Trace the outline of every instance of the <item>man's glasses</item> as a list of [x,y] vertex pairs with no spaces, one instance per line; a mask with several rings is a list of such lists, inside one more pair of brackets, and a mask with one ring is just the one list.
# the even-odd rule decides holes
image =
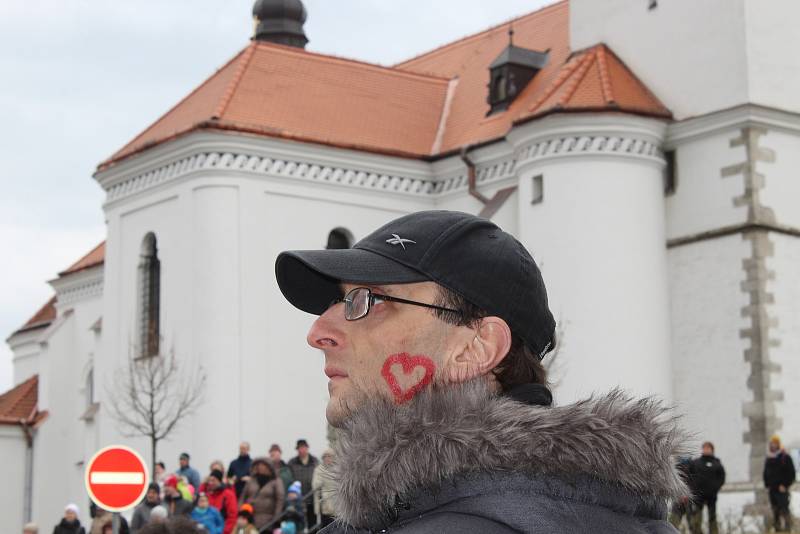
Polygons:
[[448,308],[404,299],[375,293],[368,288],[364,287],[359,287],[351,290],[342,298],[337,299],[332,302],[331,306],[344,301],[345,306],[344,311],[346,320],[351,321],[359,320],[367,316],[372,306],[377,302],[388,301],[419,306],[440,311],[449,312],[461,315],[460,311]]

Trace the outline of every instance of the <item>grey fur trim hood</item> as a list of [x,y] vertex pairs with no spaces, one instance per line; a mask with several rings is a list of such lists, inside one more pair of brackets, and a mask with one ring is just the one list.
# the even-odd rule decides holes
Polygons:
[[[388,400],[372,399],[353,413],[343,428],[337,430],[335,475],[338,485],[336,504],[338,520],[357,529],[382,529],[398,521],[399,502],[408,510],[422,493],[435,500],[452,491],[453,481],[488,477],[510,476],[517,485],[520,477],[546,483],[547,487],[561,493],[576,493],[580,488],[601,486],[618,491],[619,507],[645,511],[657,520],[665,516],[667,499],[683,496],[687,490],[674,465],[685,439],[669,409],[654,399],[635,400],[618,391],[562,407],[532,406],[492,392],[482,380],[463,384],[429,388],[407,404],[397,405]],[[595,493],[589,498],[596,505],[603,505]]]

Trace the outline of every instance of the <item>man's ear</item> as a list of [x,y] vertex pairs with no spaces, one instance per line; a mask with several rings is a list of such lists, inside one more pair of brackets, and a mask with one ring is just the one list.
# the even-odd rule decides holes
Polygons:
[[482,318],[475,328],[469,329],[472,337],[468,339],[454,350],[449,356],[445,366],[445,374],[448,382],[463,382],[479,376],[489,374],[507,355],[511,347],[511,333],[510,328],[504,320],[495,316]]

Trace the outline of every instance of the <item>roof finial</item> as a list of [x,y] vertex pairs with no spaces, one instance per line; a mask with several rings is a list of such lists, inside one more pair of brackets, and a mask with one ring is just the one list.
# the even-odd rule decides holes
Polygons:
[[256,24],[253,40],[267,41],[300,48],[304,48],[308,40],[304,32],[303,24],[308,16],[302,0],[256,0],[252,11]]
[[514,36],[513,22],[510,22],[509,25],[508,33],[509,39],[509,46],[513,46],[513,34]]

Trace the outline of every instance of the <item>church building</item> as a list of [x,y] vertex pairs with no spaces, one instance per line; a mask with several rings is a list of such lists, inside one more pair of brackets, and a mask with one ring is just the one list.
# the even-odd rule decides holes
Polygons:
[[186,449],[202,475],[212,460],[234,458],[239,441],[248,440],[259,457],[276,441],[289,459],[296,439],[306,438],[317,456],[327,445],[327,384],[321,355],[304,342],[313,317],[291,307],[280,294],[274,275],[274,258],[285,249],[345,248],[389,220],[418,210],[445,209],[480,214],[516,236],[540,264],[558,324],[559,346],[548,364],[557,405],[619,387],[637,396],[654,395],[674,404],[697,441],[712,441],[728,472],[719,512],[756,513],[765,501],[760,477],[769,437],[778,432],[790,452],[800,448],[800,179],[800,34],[796,30],[800,4],[791,0],[564,0],[388,67],[307,51],[306,10],[301,0],[257,0],[255,33],[241,52],[99,166],[93,177],[105,193],[106,240],[51,280],[54,296],[6,340],[14,353],[14,388],[0,397],[0,453],[13,468],[0,507],[11,532],[31,518],[43,526],[56,522],[65,503],[84,498],[84,465],[95,451],[110,444],[128,443],[151,461],[147,439],[125,437],[111,409],[114,379],[131,358],[175,357],[183,371],[207,376],[195,409],[159,447],[156,459],[175,470],[179,453]]

